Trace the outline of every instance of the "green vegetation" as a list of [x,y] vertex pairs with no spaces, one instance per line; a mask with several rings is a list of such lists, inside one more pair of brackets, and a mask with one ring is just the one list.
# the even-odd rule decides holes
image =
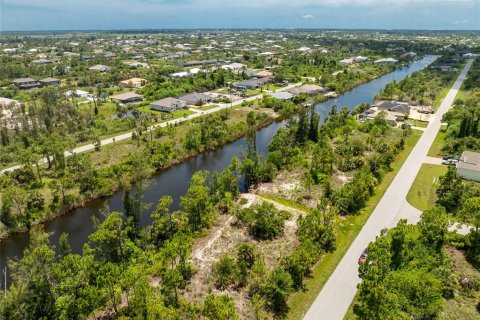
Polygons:
[[463,60],[459,60],[453,55],[445,55],[440,57],[429,67],[419,72],[414,73],[411,77],[408,77],[399,82],[395,82],[389,83],[383,91],[379,94],[377,98],[382,100],[391,99],[395,99],[404,101],[415,102],[421,105],[428,105],[437,108],[447,93],[449,89],[458,76],[459,72],[444,71],[444,72],[437,70],[438,67],[446,64],[451,67],[461,70],[463,65]]
[[446,154],[442,150],[444,145],[446,129],[447,128],[446,126],[442,126],[439,131],[427,155],[431,157],[440,157]]
[[436,191],[436,187],[440,177],[446,173],[448,168],[446,166],[442,165],[423,164],[407,196],[407,200],[411,205],[420,210],[425,210],[435,206],[437,198]]
[[420,137],[422,132],[413,130],[412,135],[405,140],[405,149],[401,151],[391,166],[393,171],[387,172],[380,185],[376,188],[375,193],[370,199],[365,207],[360,214],[353,216],[347,216],[338,220],[335,226],[335,232],[337,236],[337,248],[334,252],[328,253],[313,267],[311,278],[306,280],[305,287],[306,290],[294,293],[291,297],[289,303],[290,308],[288,316],[288,319],[298,319],[303,317],[342,258],[360,231],[370,215],[373,211],[415,145]]

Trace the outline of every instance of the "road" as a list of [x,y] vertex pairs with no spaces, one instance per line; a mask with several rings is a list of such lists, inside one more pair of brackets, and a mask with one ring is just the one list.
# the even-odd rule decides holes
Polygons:
[[[231,103],[224,103],[218,104],[218,107],[203,111],[199,110],[200,111],[182,118],[180,118],[156,124],[148,128],[146,132],[153,130],[158,127],[165,127],[169,125],[174,124],[180,123],[191,120],[195,118],[203,116],[236,106],[241,104],[245,101],[252,101],[256,99],[261,98],[264,94],[260,94],[251,97],[242,99]],[[117,136],[101,140],[101,146],[107,145],[112,143],[131,138],[132,136],[132,132],[117,135]],[[65,156],[67,157],[73,154],[80,153],[96,149],[93,143],[82,146],[76,148],[70,151],[65,151]],[[17,169],[21,168],[21,165],[17,165],[1,170],[0,169],[0,174],[13,171]],[[299,83],[295,83],[279,89],[274,91],[283,91],[302,85]],[[39,164],[47,163],[47,159],[45,157],[39,161]]]
[[407,219],[412,222],[419,220],[419,211],[406,202],[406,196],[418,173],[437,134],[440,129],[442,116],[451,107],[457,93],[473,61],[469,60],[456,81],[450,90],[433,118],[403,165],[366,223],[348,250],[306,314],[303,320],[313,320],[326,319],[330,320],[343,319],[357,291],[357,286],[361,280],[358,276],[358,259],[361,253],[380,233],[382,229],[394,227],[400,219]]

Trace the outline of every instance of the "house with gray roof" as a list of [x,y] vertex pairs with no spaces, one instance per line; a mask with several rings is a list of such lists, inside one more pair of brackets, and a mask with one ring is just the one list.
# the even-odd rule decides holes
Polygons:
[[111,96],[111,99],[114,101],[122,103],[128,103],[139,102],[143,100],[142,96],[137,94],[133,92],[125,92],[127,93],[122,93],[117,95]]
[[186,102],[181,100],[169,97],[168,98],[162,99],[154,102],[150,104],[151,109],[159,111],[172,112],[182,109],[185,109],[187,106]]
[[182,96],[177,99],[185,101],[188,105],[200,105],[204,103],[207,103],[212,101],[212,97],[209,96],[205,94],[196,92],[194,92]]
[[22,89],[28,89],[35,88],[40,86],[40,84],[37,80],[30,78],[20,78],[12,81],[12,82],[17,88]]

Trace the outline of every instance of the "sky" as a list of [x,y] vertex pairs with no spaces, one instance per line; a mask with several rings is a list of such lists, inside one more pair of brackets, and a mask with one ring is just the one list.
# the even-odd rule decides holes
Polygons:
[[0,31],[80,30],[140,29],[201,28],[321,28],[344,29],[430,29],[453,30],[480,30],[480,0],[0,0]]

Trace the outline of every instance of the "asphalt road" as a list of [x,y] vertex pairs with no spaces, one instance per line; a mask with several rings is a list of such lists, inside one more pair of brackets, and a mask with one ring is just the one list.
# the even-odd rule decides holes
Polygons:
[[[199,117],[209,114],[217,112],[221,110],[230,108],[241,104],[245,101],[252,101],[256,99],[261,98],[263,94],[258,95],[236,101],[232,103],[218,104],[218,107],[188,115],[188,116],[160,123],[152,126],[148,128],[147,132],[151,131],[158,127],[165,127],[169,125],[184,122]],[[131,138],[132,136],[132,131],[127,133],[121,134],[107,139],[101,140],[101,146],[107,145],[112,143]],[[76,148],[70,151],[65,151],[65,156],[70,156],[73,154],[92,150],[96,149],[93,143],[82,146]],[[13,171],[21,167],[21,165],[17,165],[1,170],[0,169],[0,174]],[[298,86],[301,84],[297,83],[275,90],[278,91],[284,91]],[[47,163],[47,159],[45,158],[40,160],[39,164]]]
[[441,126],[441,119],[451,106],[463,81],[474,60],[469,60],[456,81],[448,93],[435,115],[398,173],[366,223],[321,291],[305,316],[303,320],[317,320],[321,319],[336,320],[343,319],[357,291],[357,286],[361,280],[358,276],[358,259],[363,250],[379,235],[382,229],[394,227],[400,219],[408,219],[411,223],[419,220],[419,211],[411,206],[406,200],[407,194]]

